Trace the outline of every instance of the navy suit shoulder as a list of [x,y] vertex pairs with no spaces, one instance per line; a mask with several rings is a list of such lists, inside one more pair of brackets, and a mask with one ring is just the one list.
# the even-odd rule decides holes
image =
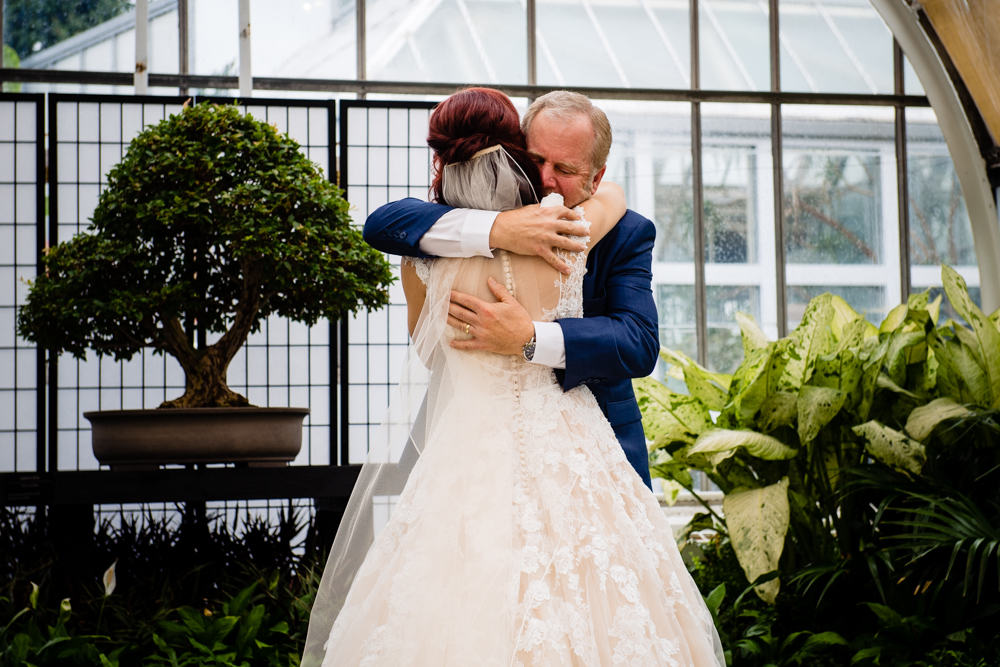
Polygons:
[[418,249],[420,240],[438,219],[454,208],[445,205],[427,202],[413,198],[406,198],[381,206],[368,216],[363,229],[363,238],[370,245],[383,252],[394,255],[428,257]]

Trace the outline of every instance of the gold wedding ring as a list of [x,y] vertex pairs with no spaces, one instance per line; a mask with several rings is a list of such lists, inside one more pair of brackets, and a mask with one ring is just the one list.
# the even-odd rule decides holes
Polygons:
[[466,323],[464,329],[465,334],[469,334],[471,326],[471,324],[470,323]]

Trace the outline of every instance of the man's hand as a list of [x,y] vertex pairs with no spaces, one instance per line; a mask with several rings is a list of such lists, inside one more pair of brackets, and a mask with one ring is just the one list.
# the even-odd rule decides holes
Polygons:
[[580,219],[580,215],[571,209],[562,206],[542,208],[536,204],[517,209],[500,213],[496,218],[491,230],[489,241],[490,247],[504,249],[521,255],[540,256],[558,270],[566,274],[570,274],[570,266],[556,255],[553,248],[561,248],[574,252],[584,251],[587,247],[582,243],[570,240],[566,235],[586,236],[590,233],[585,226],[572,222]]
[[478,350],[507,355],[521,354],[524,345],[530,340],[534,333],[534,326],[528,313],[513,297],[502,284],[490,277],[488,283],[489,289],[500,302],[491,304],[475,297],[461,292],[452,291],[448,319],[449,325],[463,332],[471,334],[475,338],[468,340],[453,340],[450,344],[452,348],[462,350]]

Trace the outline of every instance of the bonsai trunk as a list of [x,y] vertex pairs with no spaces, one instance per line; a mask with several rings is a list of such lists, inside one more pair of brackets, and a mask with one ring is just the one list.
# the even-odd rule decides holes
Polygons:
[[217,346],[209,346],[199,358],[189,365],[182,363],[186,375],[185,392],[181,397],[164,402],[158,407],[165,408],[226,407],[252,407],[247,398],[231,390],[227,385],[226,380],[228,365],[231,359],[224,356]]
[[[259,290],[259,280],[245,280],[243,295],[230,329],[214,344],[201,349],[193,348],[180,321],[176,317],[166,321],[158,333],[164,349],[176,358],[185,372],[186,380],[185,393],[179,398],[162,403],[159,408],[242,407],[253,407],[245,397],[230,390],[226,382],[228,365],[245,342],[256,320],[261,301],[255,295]],[[256,273],[248,268],[246,272],[256,278]]]

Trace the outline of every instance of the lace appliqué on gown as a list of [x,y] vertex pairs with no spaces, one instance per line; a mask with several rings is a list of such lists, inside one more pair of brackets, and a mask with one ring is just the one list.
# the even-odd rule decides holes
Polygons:
[[414,268],[417,276],[424,285],[427,285],[430,278],[431,264],[432,266],[433,259],[429,258],[418,258],[416,257],[404,256],[401,261],[411,264]]

